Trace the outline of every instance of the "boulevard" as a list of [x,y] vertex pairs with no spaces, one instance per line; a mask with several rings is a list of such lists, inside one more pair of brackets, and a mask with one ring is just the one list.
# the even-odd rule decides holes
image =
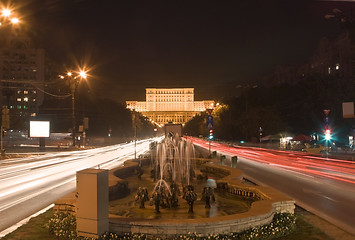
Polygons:
[[[153,1],[95,1],[91,0],[71,1],[42,0],[20,1],[11,0],[0,3],[0,102],[1,106],[0,143],[0,238],[31,216],[51,207],[54,201],[76,190],[76,172],[89,168],[114,169],[129,159],[137,159],[149,150],[151,143],[161,141],[164,136],[195,136],[187,138],[208,157],[222,158],[213,163],[239,168],[245,178],[258,185],[267,185],[293,198],[298,205],[355,236],[355,140],[354,113],[355,33],[355,0],[295,1],[290,4],[283,1],[230,1],[221,3],[216,1],[191,2]],[[264,142],[272,146],[281,142],[285,149],[301,151],[282,151],[262,148]],[[237,141],[241,145],[219,142],[214,139],[221,141]],[[340,151],[347,160],[331,154]],[[253,143],[257,147],[245,147]],[[27,152],[36,148],[36,153]]]
[[230,158],[234,156],[238,157],[237,168],[243,171],[246,178],[261,185],[267,185],[276,189],[286,194],[295,199],[296,204],[317,215],[350,233],[355,235],[355,210],[354,206],[355,200],[355,162],[328,158],[324,158],[305,154],[298,152],[290,152],[257,148],[251,148],[235,146],[213,142],[209,145],[208,141],[202,139],[188,137],[194,144],[208,150],[215,151]]
[[[355,235],[355,210],[353,206],[355,199],[355,162],[313,156],[301,153],[235,146],[214,142],[209,145],[208,141],[198,138],[189,138],[195,145],[227,156],[227,165],[230,158],[234,156],[238,156],[237,168],[243,171],[244,177],[260,185],[268,185],[286,194],[295,199],[296,204],[317,215],[350,233]],[[94,149],[68,152],[47,153],[40,156],[3,160],[0,164],[0,233],[22,220],[45,208],[61,197],[75,190],[76,172],[86,168],[100,168],[111,169],[121,165],[125,160],[134,158],[135,144],[133,142]],[[161,138],[153,138],[145,140],[137,141],[136,152],[137,156],[147,151],[151,142],[161,140]]]

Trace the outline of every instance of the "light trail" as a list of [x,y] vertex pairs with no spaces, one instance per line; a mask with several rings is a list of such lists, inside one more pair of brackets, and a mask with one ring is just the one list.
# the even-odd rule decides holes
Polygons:
[[243,171],[243,176],[261,185],[266,185],[286,194],[295,200],[296,204],[355,236],[355,208],[353,207],[355,202],[355,162],[330,158],[324,158],[299,152],[295,152],[235,146],[214,142],[209,147],[209,142],[199,138],[194,138],[188,137],[195,145],[205,149],[206,152],[210,148],[220,154],[225,155],[227,159],[234,156],[238,156],[237,167]]
[[[355,162],[330,158],[323,158],[315,156],[311,156],[304,153],[298,153],[275,150],[234,146],[213,142],[211,145],[211,151],[217,151],[225,155],[243,157],[247,159],[266,164],[271,164],[275,167],[286,169],[312,176],[316,176],[344,182],[352,184],[355,184]],[[193,143],[206,149],[208,149],[209,145],[208,141],[202,140],[203,139],[188,137]]]
[[[112,169],[121,165],[126,160],[134,158],[134,152],[138,156],[149,150],[150,143],[157,141],[161,141],[162,137],[157,137],[149,139],[137,141],[135,146],[134,142],[127,143],[93,149],[78,151],[72,151],[56,153],[50,153],[33,156],[25,158],[12,159],[0,161],[0,232],[10,227],[16,223],[37,212],[51,204],[56,200],[70,192],[75,191],[76,181],[76,172],[88,168],[93,168]],[[26,211],[18,211],[18,209],[26,209]]]

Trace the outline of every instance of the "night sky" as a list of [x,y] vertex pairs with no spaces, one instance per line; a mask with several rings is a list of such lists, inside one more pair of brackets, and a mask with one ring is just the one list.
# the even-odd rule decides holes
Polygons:
[[322,37],[335,37],[343,28],[339,22],[324,19],[324,15],[331,12],[333,8],[337,7],[350,16],[350,10],[355,6],[355,2],[282,0],[282,1],[253,0],[213,1],[206,0],[202,1],[194,0],[185,1],[169,0],[160,1],[80,0],[18,0],[13,2],[19,10],[29,28],[37,46],[46,50],[47,56],[62,65],[71,65],[74,61],[88,64],[92,69],[89,80],[92,91],[102,96],[120,101],[129,100],[145,100],[145,87],[194,87],[197,100],[219,98],[232,93],[238,84],[254,83],[272,73],[277,65],[302,64],[308,60]]

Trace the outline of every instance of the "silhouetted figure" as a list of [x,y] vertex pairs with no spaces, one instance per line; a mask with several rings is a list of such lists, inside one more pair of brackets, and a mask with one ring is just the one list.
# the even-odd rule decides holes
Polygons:
[[215,201],[214,190],[212,187],[204,187],[202,194],[202,198],[205,202],[205,208],[209,208],[211,207],[210,204],[210,200]]
[[190,181],[192,181],[195,176],[195,172],[191,167],[190,170],[189,174],[190,172],[189,176],[190,174]]
[[198,200],[197,199],[197,195],[194,191],[194,187],[192,185],[188,185],[184,192],[183,199],[185,199],[187,202],[189,206],[189,210],[188,213],[193,213],[193,207],[194,201]]
[[170,206],[173,208],[177,208],[179,206],[178,201],[178,197],[176,197],[181,195],[178,185],[174,182],[173,182],[170,187],[171,194],[170,201]]
[[158,191],[154,191],[152,195],[152,196],[154,203],[155,207],[155,211],[156,213],[160,213],[160,206],[162,198],[160,191],[156,190]]
[[137,195],[136,193],[135,199],[136,201],[140,201],[140,208],[145,208],[144,203],[145,205],[145,202],[149,200],[148,191],[146,187],[139,187],[138,190]]
[[159,191],[161,195],[160,207],[161,206],[163,208],[170,208],[170,200],[169,196],[170,194],[166,191],[165,186],[161,185],[163,186],[160,186]]
[[142,177],[143,173],[142,167],[140,162],[137,169],[137,171],[138,179],[141,180],[141,175]]

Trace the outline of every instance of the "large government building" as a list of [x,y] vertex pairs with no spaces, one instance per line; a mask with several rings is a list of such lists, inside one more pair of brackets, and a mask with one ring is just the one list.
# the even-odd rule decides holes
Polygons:
[[184,124],[192,118],[197,114],[208,109],[212,109],[214,106],[214,101],[210,100],[194,101],[194,88],[146,88],[146,101],[126,101],[127,108],[141,113],[159,125],[163,125],[169,123],[180,124]]

